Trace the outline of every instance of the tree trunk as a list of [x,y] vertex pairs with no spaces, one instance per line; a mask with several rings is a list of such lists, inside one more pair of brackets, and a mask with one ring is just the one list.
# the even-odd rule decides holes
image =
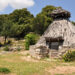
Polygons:
[[5,36],[5,40],[4,44],[6,44],[7,36]]

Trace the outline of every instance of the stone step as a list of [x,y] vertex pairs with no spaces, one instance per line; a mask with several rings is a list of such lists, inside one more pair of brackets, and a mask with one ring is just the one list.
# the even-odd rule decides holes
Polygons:
[[49,57],[52,58],[57,58],[58,56],[58,51],[56,50],[51,50],[49,54]]

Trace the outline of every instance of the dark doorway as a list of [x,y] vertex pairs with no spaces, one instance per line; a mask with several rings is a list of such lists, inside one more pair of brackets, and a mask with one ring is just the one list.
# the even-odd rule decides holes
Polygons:
[[59,50],[59,46],[62,46],[63,44],[64,39],[63,41],[63,39],[58,37],[59,38],[46,38],[46,45],[51,49],[55,50]]
[[51,49],[54,49],[58,50],[59,46],[59,42],[51,42],[49,45],[50,50]]

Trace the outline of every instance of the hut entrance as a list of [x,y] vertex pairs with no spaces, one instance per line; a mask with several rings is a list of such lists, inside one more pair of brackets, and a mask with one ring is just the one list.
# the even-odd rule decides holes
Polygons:
[[47,37],[46,40],[46,45],[51,49],[55,50],[59,50],[59,46],[62,46],[63,45],[63,41],[64,41],[61,37],[55,38],[51,38]]

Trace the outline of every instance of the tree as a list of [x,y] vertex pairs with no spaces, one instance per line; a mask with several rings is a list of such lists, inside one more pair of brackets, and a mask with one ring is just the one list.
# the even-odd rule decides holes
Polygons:
[[13,26],[16,31],[15,35],[13,36],[20,38],[24,37],[26,34],[32,31],[31,28],[32,30],[31,26],[31,22],[34,17],[26,8],[22,8],[24,9],[18,9],[14,11],[9,15],[9,19],[14,23],[14,26]]
[[[25,20],[26,21],[34,17],[26,8],[22,8],[24,9],[17,9],[10,14],[9,17],[14,23],[18,23],[19,25],[24,24],[26,24]],[[28,24],[29,22],[30,21],[27,22]]]
[[37,15],[36,18],[33,19],[33,27],[32,27],[34,31],[35,32],[39,34],[43,34],[43,32],[44,32],[47,21],[47,17],[43,15]]
[[49,14],[53,12],[52,11],[56,9],[57,7],[49,5],[47,6],[42,9],[41,15],[42,14],[43,14],[48,17],[50,17]]
[[5,18],[4,15],[0,15],[0,33],[1,33],[4,21]]
[[13,23],[9,20],[8,19],[4,21],[6,22],[3,23],[2,32],[1,30],[1,35],[4,36],[5,40],[5,44],[6,43],[7,37],[11,36],[13,31],[15,30],[12,30],[12,27]]
[[75,25],[75,22],[73,20],[72,23],[73,24]]
[[33,26],[32,27],[34,32],[38,33],[39,34],[43,34],[44,32],[47,28],[52,22],[53,20],[50,16],[51,13],[53,13],[51,12],[57,8],[58,7],[51,6],[47,6],[42,9],[41,13],[40,13],[34,18],[32,22]]
[[[30,32],[35,32],[39,34],[43,34],[47,27],[51,24],[53,20],[50,16],[50,13],[53,13],[51,12],[57,8],[59,7],[49,6],[47,6],[43,8],[41,12],[42,13],[39,13],[34,19],[34,16],[25,8],[21,9],[17,9],[12,12],[11,14],[7,15],[0,15],[0,34],[6,37],[11,36],[19,38],[23,38],[24,36]],[[11,29],[8,29],[9,28]],[[11,32],[13,33],[10,33]]]

